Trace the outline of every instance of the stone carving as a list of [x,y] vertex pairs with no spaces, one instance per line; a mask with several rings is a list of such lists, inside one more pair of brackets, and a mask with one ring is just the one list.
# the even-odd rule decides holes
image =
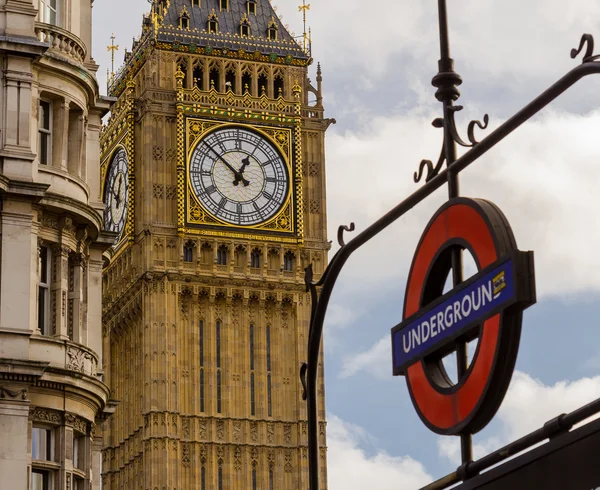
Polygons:
[[206,420],[200,420],[199,423],[198,427],[199,433],[199,437],[202,441],[207,439],[207,424]]
[[319,425],[319,433],[321,436],[325,436],[326,428],[326,423],[324,422],[320,422]]
[[284,440],[285,444],[291,444],[292,440],[292,436],[291,433],[292,429],[291,424],[286,424],[284,427]]
[[183,437],[186,438],[190,438],[190,423],[189,419],[183,419],[182,423],[182,427]]
[[15,399],[19,398],[22,400],[27,400],[27,390],[25,389],[16,390],[14,391],[4,387],[0,386],[0,398],[11,398]]
[[74,414],[69,413],[65,413],[65,423],[70,426],[71,426],[76,430],[84,434],[87,434],[87,425],[88,425],[86,420]]
[[241,451],[240,447],[236,447],[234,450],[234,466],[235,470],[240,471],[242,467],[241,455]]
[[60,412],[36,407],[30,413],[30,417],[33,421],[38,422],[42,422],[54,424],[62,424],[62,416]]
[[251,434],[250,434],[252,443],[253,442],[257,442],[258,440],[258,425],[256,422],[252,422],[251,427]]
[[291,473],[293,469],[292,462],[292,451],[290,450],[286,450],[285,453],[285,460],[284,469],[286,473]]
[[158,199],[162,199],[164,195],[164,189],[163,185],[159,184],[153,184],[153,197]]
[[274,443],[274,427],[272,423],[268,423],[267,426],[267,440],[270,444]]
[[217,421],[216,426],[216,436],[218,440],[224,440],[225,436],[225,425],[223,421]]
[[190,450],[190,446],[188,443],[184,443],[186,444],[183,444],[182,453],[182,462],[184,467],[189,467],[191,462]]
[[165,195],[166,199],[172,200],[177,199],[177,187],[173,185],[169,185],[171,186],[166,186]]
[[240,442],[241,440],[242,423],[239,421],[234,421],[233,424],[233,438],[234,442]]
[[97,361],[91,354],[74,346],[68,346],[67,355],[68,359],[67,364],[67,369],[84,373],[95,376],[97,368]]

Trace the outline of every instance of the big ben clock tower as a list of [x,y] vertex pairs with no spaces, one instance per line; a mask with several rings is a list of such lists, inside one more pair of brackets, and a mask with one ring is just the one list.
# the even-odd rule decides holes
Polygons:
[[[110,94],[115,98],[110,120],[101,138],[105,228],[118,234],[105,259],[103,308],[105,380],[120,405],[104,427],[103,488],[110,490],[303,490],[308,488],[307,414],[298,372],[306,357],[311,300],[304,287],[304,268],[312,263],[317,275],[325,269],[328,245],[326,236],[324,134],[332,120],[323,118],[320,66],[314,86],[308,78],[311,55],[291,37],[267,0],[154,0],[150,14],[144,18],[141,36],[126,55],[124,67],[111,79]],[[322,488],[326,489],[325,416],[323,374],[320,370],[320,420]]]

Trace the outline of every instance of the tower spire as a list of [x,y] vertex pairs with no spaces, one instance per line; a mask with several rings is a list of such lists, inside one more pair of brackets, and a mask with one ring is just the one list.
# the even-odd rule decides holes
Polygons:
[[119,46],[114,44],[116,39],[114,35],[114,33],[112,33],[111,38],[111,45],[107,46],[107,50],[112,53],[111,54],[111,77],[114,77],[114,70],[115,52],[119,50]]
[[303,13],[303,48],[306,53],[307,49],[307,42],[308,38],[306,24],[306,16],[307,16],[306,12],[310,9],[311,5],[310,4],[306,4],[306,0],[303,0],[303,4],[297,8],[300,10],[298,11]]

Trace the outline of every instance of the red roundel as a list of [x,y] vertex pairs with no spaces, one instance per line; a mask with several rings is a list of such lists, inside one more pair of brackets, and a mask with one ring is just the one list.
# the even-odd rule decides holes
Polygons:
[[[478,347],[468,370],[455,385],[450,381],[441,363],[443,352],[425,357],[406,368],[408,388],[414,405],[421,419],[434,432],[447,435],[478,432],[491,420],[502,402],[510,381],[517,355],[523,307],[498,312],[471,330],[467,340],[479,337]],[[462,198],[455,198],[440,208],[428,225],[420,241],[413,259],[407,285],[404,306],[404,319],[408,318],[442,295],[443,288],[451,266],[452,249],[467,249],[474,258],[479,270],[483,269],[517,250],[515,240],[505,217],[497,207],[488,201]]]

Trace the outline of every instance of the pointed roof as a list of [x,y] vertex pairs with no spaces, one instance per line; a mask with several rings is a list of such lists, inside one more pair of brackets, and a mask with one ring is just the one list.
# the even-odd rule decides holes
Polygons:
[[[200,6],[191,0],[162,0],[164,16],[157,34],[157,41],[170,42],[178,42],[182,44],[194,44],[199,47],[223,48],[235,50],[242,49],[251,52],[258,51],[266,55],[275,54],[308,60],[308,55],[290,34],[276,14],[269,0],[228,0],[228,8],[221,10],[221,0],[200,0]],[[189,25],[187,29],[181,27],[180,18],[184,8],[189,16]],[[250,30],[250,36],[240,36],[240,25],[247,20]],[[218,20],[218,32],[208,32],[209,18],[214,19]],[[277,40],[269,39],[268,30],[274,23],[277,28]],[[249,2],[255,4],[256,13],[251,13],[248,6]]]

